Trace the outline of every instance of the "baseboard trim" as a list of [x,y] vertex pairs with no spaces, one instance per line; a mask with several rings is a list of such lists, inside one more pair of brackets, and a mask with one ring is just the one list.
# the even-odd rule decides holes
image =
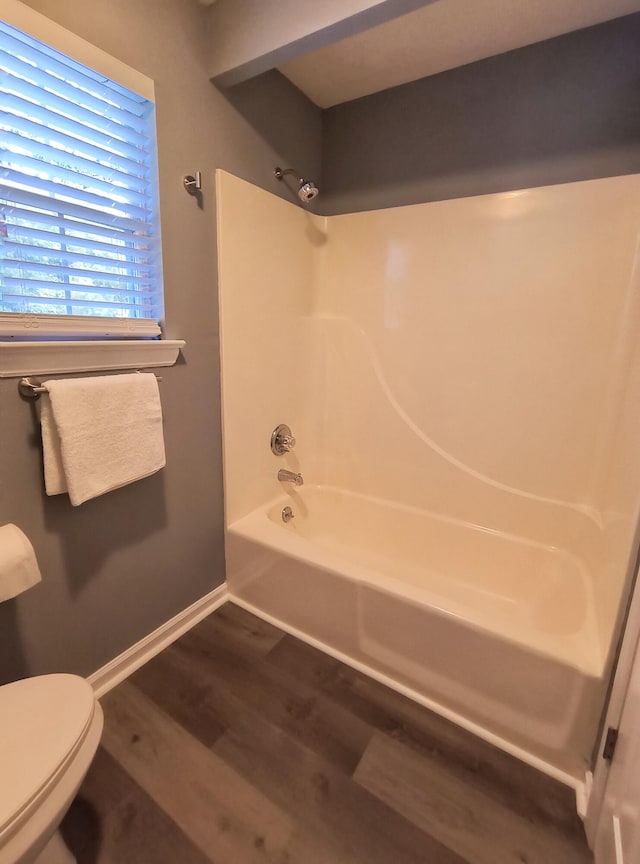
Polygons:
[[593,786],[593,774],[590,770],[585,773],[585,778],[584,782],[581,786],[576,788],[577,811],[582,821],[586,823],[589,807],[589,803]]
[[92,674],[87,679],[93,688],[97,698],[101,697],[164,649],[229,599],[226,582],[221,585],[176,615]]

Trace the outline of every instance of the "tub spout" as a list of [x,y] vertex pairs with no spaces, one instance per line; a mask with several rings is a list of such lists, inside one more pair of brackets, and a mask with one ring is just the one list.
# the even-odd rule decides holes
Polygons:
[[303,485],[303,479],[301,474],[297,473],[284,469],[280,469],[277,476],[280,481],[286,482],[290,482],[298,486]]

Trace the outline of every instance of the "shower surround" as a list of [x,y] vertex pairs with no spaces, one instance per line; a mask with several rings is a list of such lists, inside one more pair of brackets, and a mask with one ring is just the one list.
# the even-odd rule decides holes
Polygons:
[[[638,277],[635,270],[640,219],[640,176],[626,176],[332,217],[319,217],[223,172],[218,172],[218,221],[228,586],[233,598],[354,664],[564,781],[579,786],[589,765],[611,662],[612,647],[633,564],[640,492],[640,382]],[[269,435],[279,423],[288,423],[298,441],[294,451],[279,457],[270,452]],[[301,489],[277,481],[280,467],[303,474]],[[282,522],[283,507],[292,507],[293,520]]]

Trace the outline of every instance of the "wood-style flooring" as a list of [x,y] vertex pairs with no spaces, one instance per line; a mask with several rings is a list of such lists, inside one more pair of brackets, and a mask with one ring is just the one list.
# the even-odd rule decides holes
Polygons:
[[63,833],[79,864],[362,864],[588,864],[592,861],[575,808],[573,792],[376,682],[228,603],[160,654],[102,699],[106,722],[101,746],[78,796],[62,825]]

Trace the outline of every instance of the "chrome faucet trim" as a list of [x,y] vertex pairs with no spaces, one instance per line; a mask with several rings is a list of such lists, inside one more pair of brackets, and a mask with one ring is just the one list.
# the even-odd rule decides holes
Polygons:
[[270,444],[272,452],[276,455],[282,455],[290,451],[295,447],[296,441],[289,426],[285,424],[280,424],[272,431]]
[[303,485],[303,479],[301,474],[297,473],[284,469],[280,469],[277,476],[279,481],[286,482],[290,482],[297,486]]
[[282,520],[285,524],[289,522],[294,518],[294,514],[292,508],[289,506],[285,506],[281,513]]

